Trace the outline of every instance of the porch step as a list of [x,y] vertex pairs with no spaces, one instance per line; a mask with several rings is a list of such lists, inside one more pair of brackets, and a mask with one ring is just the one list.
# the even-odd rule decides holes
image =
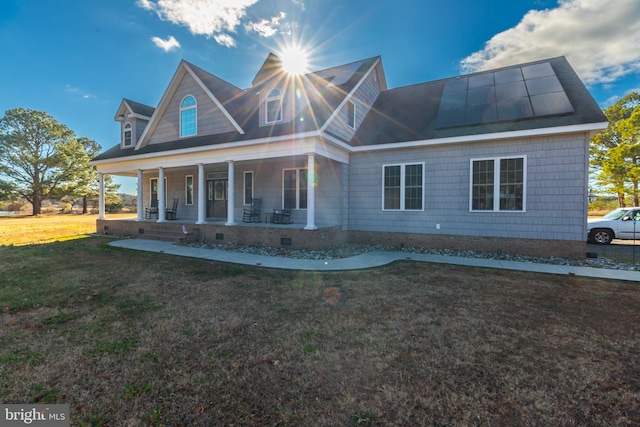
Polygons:
[[145,239],[178,242],[185,241],[193,241],[197,239],[198,233],[198,228],[190,227],[187,234],[183,233],[182,228],[165,228],[153,226],[153,227],[139,227],[137,237]]

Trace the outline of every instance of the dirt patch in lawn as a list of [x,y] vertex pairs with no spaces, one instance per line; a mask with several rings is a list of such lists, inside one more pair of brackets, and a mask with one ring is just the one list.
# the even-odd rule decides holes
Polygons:
[[384,268],[350,272],[296,272],[272,270],[117,249],[106,246],[103,238],[89,238],[43,245],[0,248],[0,306],[3,310],[0,338],[0,401],[17,402],[69,403],[75,424],[99,426],[146,425],[188,426],[235,425],[599,425],[637,425],[640,421],[640,288],[632,283],[408,262],[397,263]]

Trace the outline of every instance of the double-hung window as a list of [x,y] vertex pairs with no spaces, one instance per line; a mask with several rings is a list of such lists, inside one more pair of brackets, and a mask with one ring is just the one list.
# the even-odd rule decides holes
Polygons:
[[274,89],[269,92],[266,101],[266,113],[265,122],[268,123],[278,122],[282,120],[282,100],[281,91],[278,89]]
[[196,100],[194,96],[188,95],[182,100],[180,108],[180,137],[184,137],[196,135],[197,131],[197,105]]
[[383,165],[383,210],[423,210],[424,206],[423,202],[424,198],[424,163],[418,163],[414,164],[405,164]]
[[283,170],[283,209],[307,209],[307,169],[287,169]]
[[520,157],[477,159],[471,159],[471,168],[470,211],[524,211],[526,204],[526,157]]
[[132,134],[132,126],[130,122],[126,122],[123,128],[123,146],[126,147],[130,147],[133,145]]

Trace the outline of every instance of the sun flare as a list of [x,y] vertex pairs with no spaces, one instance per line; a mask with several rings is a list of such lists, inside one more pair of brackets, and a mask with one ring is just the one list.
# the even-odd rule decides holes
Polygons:
[[284,71],[291,75],[298,75],[308,73],[308,54],[305,50],[298,46],[289,46],[282,51],[281,56]]

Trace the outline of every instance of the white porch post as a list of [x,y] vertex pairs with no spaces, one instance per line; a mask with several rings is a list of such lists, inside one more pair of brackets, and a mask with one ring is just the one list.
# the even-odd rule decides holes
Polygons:
[[137,174],[137,220],[142,222],[144,218],[143,213],[144,208],[143,191],[143,173],[142,169],[138,169]]
[[105,195],[104,178],[104,174],[100,173],[98,174],[99,188],[99,210],[98,219],[102,220],[105,219]]
[[205,185],[206,185],[205,181],[204,164],[200,163],[198,165],[198,218],[196,224],[205,224],[206,220],[206,210]]
[[310,230],[315,230],[318,228],[315,224],[315,181],[316,183],[315,174],[315,159],[313,154],[308,154],[307,179],[307,224],[303,229]]
[[164,168],[160,166],[159,170],[158,187],[158,222],[165,222],[165,212],[166,204],[165,195],[165,191]]
[[235,204],[234,187],[235,189],[234,180],[234,161],[232,160],[227,161],[228,165],[228,191],[227,204],[228,202],[227,211],[227,219],[226,226],[233,226],[237,225],[234,220],[234,210]]

